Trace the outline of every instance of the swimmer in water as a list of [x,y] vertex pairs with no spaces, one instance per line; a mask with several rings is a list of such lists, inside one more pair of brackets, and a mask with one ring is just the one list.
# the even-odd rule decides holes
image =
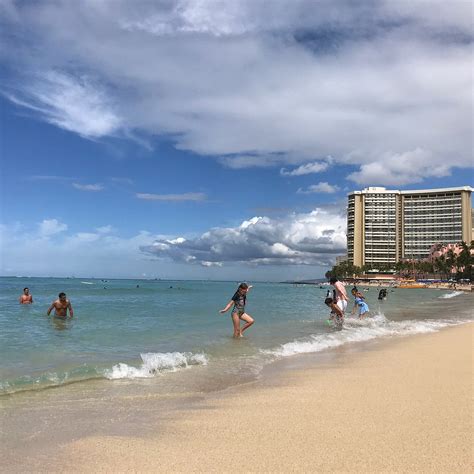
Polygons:
[[69,318],[72,319],[73,317],[73,309],[71,303],[67,298],[65,293],[61,292],[58,296],[58,299],[53,302],[47,311],[47,315],[49,316],[54,307],[55,311],[55,317],[63,319],[66,319],[68,310],[69,310]]
[[22,304],[32,304],[33,302],[33,298],[31,294],[29,292],[29,288],[25,287],[23,291],[23,293],[19,298],[19,303]]

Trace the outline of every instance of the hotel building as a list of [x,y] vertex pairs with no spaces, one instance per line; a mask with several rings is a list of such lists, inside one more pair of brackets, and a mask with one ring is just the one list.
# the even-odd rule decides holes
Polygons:
[[348,194],[347,230],[348,260],[357,266],[368,265],[393,264],[404,259],[420,259],[428,257],[432,245],[438,243],[456,243],[462,241],[470,243],[472,236],[471,186],[466,187],[406,191],[388,190],[382,187],[371,187]]

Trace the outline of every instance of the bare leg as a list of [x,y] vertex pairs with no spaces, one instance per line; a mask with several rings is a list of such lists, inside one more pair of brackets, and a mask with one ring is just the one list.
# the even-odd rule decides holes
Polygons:
[[232,315],[233,329],[234,327],[233,337],[236,338],[241,337],[240,325],[240,321],[238,313],[234,312]]
[[247,329],[254,324],[254,320],[251,316],[246,313],[245,313],[241,315],[240,318],[241,319],[247,323],[242,327],[240,331],[240,335],[242,336],[243,332]]

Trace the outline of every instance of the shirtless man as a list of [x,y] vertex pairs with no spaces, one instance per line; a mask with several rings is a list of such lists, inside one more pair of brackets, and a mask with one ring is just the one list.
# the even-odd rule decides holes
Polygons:
[[330,277],[330,283],[335,289],[335,301],[340,310],[344,313],[347,307],[348,301],[348,297],[345,288],[344,284],[335,277]]
[[46,314],[49,316],[53,308],[55,309],[55,317],[59,318],[66,319],[67,315],[67,311],[69,308],[69,314],[71,319],[73,316],[73,310],[72,306],[70,302],[66,297],[65,293],[62,292],[58,294],[58,299],[53,302],[49,308]]
[[22,304],[32,304],[33,302],[33,298],[31,294],[29,292],[29,288],[25,287],[27,288],[24,288],[23,293],[19,298],[19,303]]

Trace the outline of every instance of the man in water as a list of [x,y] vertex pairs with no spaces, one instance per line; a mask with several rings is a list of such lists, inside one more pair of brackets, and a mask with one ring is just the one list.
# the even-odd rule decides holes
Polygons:
[[66,319],[67,315],[67,311],[69,308],[69,315],[71,319],[73,316],[73,309],[70,301],[66,297],[65,293],[62,292],[58,294],[58,299],[53,302],[47,312],[48,317],[54,307],[55,311],[55,317],[59,318]]
[[330,285],[334,286],[335,292],[335,301],[340,310],[344,313],[347,307],[348,301],[348,297],[345,288],[344,284],[335,277],[330,277]]
[[24,288],[23,293],[19,298],[19,303],[22,304],[32,304],[33,302],[33,298],[31,294],[29,292],[29,288],[25,287],[27,288]]

